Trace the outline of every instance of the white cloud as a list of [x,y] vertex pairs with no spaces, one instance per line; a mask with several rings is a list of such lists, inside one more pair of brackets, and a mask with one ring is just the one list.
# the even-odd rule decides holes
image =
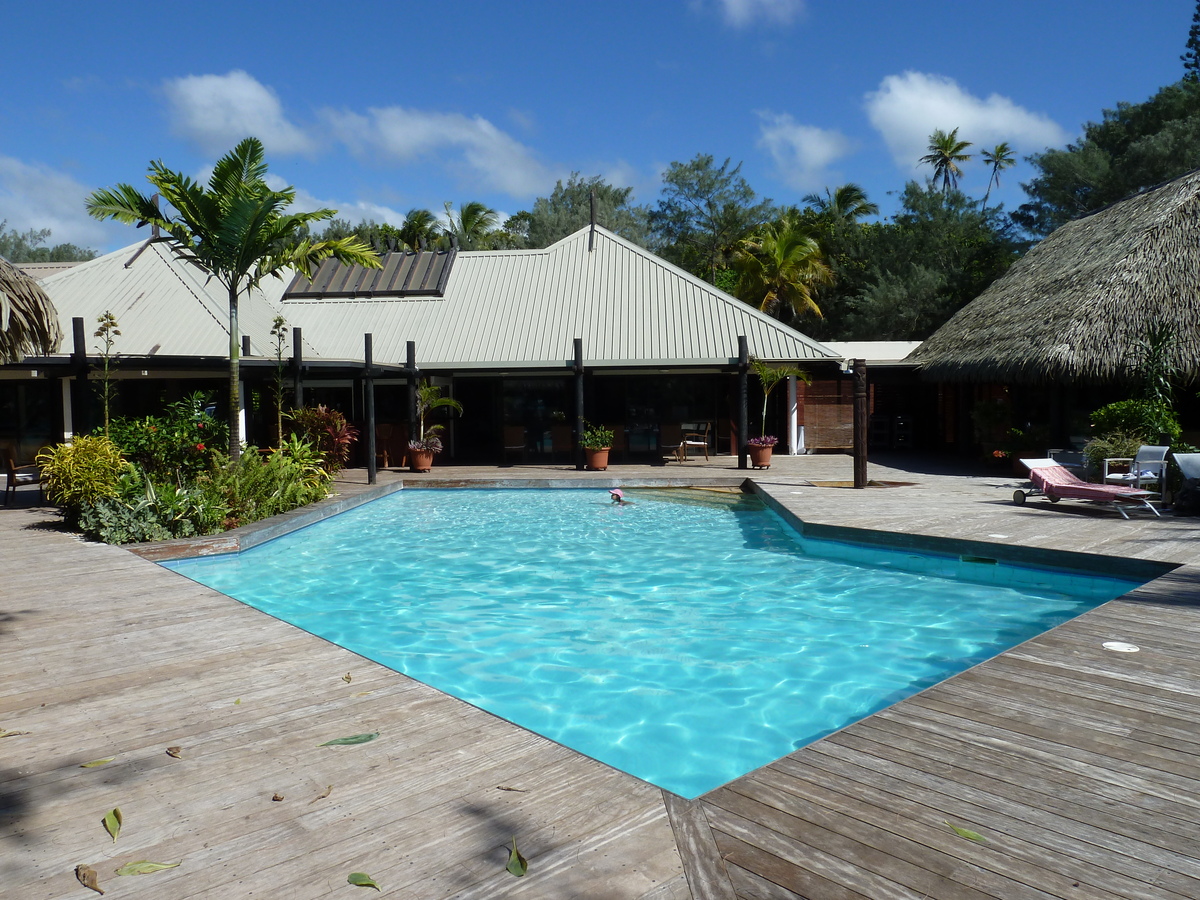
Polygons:
[[869,120],[883,137],[897,165],[914,173],[920,170],[918,159],[926,153],[929,136],[936,128],[948,132],[957,127],[959,139],[971,141],[976,151],[1006,141],[1019,153],[1033,153],[1068,140],[1067,132],[1047,116],[1024,109],[1008,98],[994,93],[983,99],[968,93],[953,80],[944,76],[908,71],[901,75],[890,75],[884,78],[878,90],[867,94],[864,99]]
[[805,6],[804,0],[718,0],[718,4],[727,23],[738,28],[746,27],[760,20],[770,23],[784,25],[790,24],[804,12]]
[[8,229],[19,232],[49,228],[52,233],[46,244],[70,243],[101,250],[115,242],[133,243],[141,235],[126,226],[107,224],[91,218],[85,211],[85,199],[93,191],[65,173],[41,164],[28,164],[12,157],[0,156],[0,220],[6,220]]
[[350,111],[324,110],[322,116],[335,135],[358,156],[377,156],[403,164],[434,157],[468,183],[522,197],[546,190],[556,176],[535,157],[531,150],[481,116],[425,111],[394,106],[369,109],[366,115]]
[[275,153],[312,153],[316,142],[302,129],[289,121],[275,92],[244,71],[235,70],[225,75],[188,76],[164,81],[163,89],[168,101],[173,130],[177,135],[192,140],[206,153],[224,154],[247,136],[258,137],[268,150]]
[[[356,225],[361,221],[372,221],[383,224],[389,224],[398,227],[403,224],[405,214],[384,205],[368,201],[341,202],[334,200],[320,199],[302,189],[297,189],[296,198],[292,208],[301,211],[310,211],[327,208],[336,210],[336,217]],[[323,223],[314,223],[313,230],[321,230]]]
[[801,190],[813,190],[826,185],[830,179],[829,165],[855,151],[855,143],[838,131],[823,129],[798,123],[791,115],[760,111],[760,135],[757,145],[770,153],[781,177],[788,185]]

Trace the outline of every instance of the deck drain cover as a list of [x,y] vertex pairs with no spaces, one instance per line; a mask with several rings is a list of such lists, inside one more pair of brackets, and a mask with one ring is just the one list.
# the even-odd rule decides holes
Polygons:
[[1137,652],[1141,649],[1136,645],[1129,643],[1116,641],[1103,642],[1102,647],[1107,650],[1116,652],[1129,653]]

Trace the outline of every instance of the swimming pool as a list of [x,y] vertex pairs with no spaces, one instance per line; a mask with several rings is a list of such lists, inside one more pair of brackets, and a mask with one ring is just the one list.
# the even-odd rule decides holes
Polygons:
[[479,707],[684,797],[695,797],[1136,587],[1141,582],[804,538],[753,496],[699,492],[632,492],[633,506],[612,506],[603,490],[470,490],[400,492],[236,555],[167,562],[173,570]]

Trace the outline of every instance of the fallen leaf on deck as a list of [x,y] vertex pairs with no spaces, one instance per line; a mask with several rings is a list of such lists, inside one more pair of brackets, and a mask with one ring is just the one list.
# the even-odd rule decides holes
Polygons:
[[332,791],[332,785],[328,785],[324,792],[320,794],[311,801],[310,800],[310,804],[329,797]]
[[165,751],[167,755],[177,759],[182,757],[182,752],[183,748],[180,746],[169,746]]
[[167,869],[178,867],[182,862],[170,863],[159,863],[148,861],[138,861],[125,864],[116,870],[116,875],[123,876],[150,874]]
[[499,785],[496,789],[503,791],[516,792],[528,792],[528,789],[522,789],[503,785]]
[[14,730],[6,730],[0,729],[0,738],[22,735],[27,735],[31,733],[30,731]]
[[362,697],[374,693],[375,690],[359,692],[354,695],[356,697]]
[[90,768],[102,766],[114,761],[117,757],[114,756],[95,760],[79,765],[83,768]]
[[347,880],[349,884],[357,886],[374,888],[378,891],[381,890],[374,880],[368,874],[359,872],[354,872],[349,875]]
[[986,842],[986,838],[977,833],[954,825],[947,820],[943,823],[959,836],[969,840],[981,843]]
[[524,876],[528,870],[528,865],[527,860],[518,852],[515,836],[512,842],[512,848],[506,868],[506,870],[515,876],[520,877]]
[[274,793],[272,797],[272,801],[277,802],[285,800],[284,796],[278,793]]
[[241,699],[239,698],[234,701],[234,705],[240,705],[241,703]]
[[348,673],[342,677],[342,680],[347,683],[349,683],[352,681],[352,677],[351,673]]
[[99,885],[97,873],[90,866],[84,865],[77,865],[75,869],[75,875],[80,884],[102,895],[106,892]]
[[372,741],[378,737],[379,733],[364,733],[331,740],[318,745],[320,747],[328,746],[357,745]]
[[102,822],[106,830],[112,837],[114,844],[120,833],[123,822],[122,814],[118,806],[106,814],[103,818]]

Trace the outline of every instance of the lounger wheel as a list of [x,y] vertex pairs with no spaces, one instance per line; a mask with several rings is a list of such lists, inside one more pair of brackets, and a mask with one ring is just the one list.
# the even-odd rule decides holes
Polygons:
[[1014,492],[1012,500],[1015,505],[1022,506],[1024,505],[1027,497],[1026,493],[1019,489]]

